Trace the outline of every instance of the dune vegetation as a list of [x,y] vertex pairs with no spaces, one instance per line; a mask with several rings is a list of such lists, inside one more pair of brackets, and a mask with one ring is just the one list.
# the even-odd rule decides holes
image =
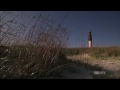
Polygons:
[[[33,16],[29,19],[23,12],[19,12],[16,14],[15,14],[12,12],[3,11],[0,16],[0,78],[44,78],[46,75],[49,76],[48,71],[50,72],[56,65],[57,65],[58,61],[60,66],[62,61],[59,61],[63,58],[65,58],[65,55],[62,53],[64,48],[66,47],[66,43],[68,36],[68,35],[65,28],[61,25],[61,23],[56,24],[55,22],[52,22],[48,15],[47,17],[43,17],[41,14],[38,16]],[[32,24],[31,22],[32,20]]]
[[[59,75],[62,72],[68,68],[67,70],[74,72],[74,74],[77,74],[77,76],[72,74],[68,74],[75,77],[73,78],[80,78],[84,76],[84,74],[80,73],[79,74],[79,69],[84,66],[85,67],[89,70],[93,70],[92,74],[94,70],[102,70],[104,69],[102,67],[106,65],[102,64],[103,65],[100,69],[98,63],[105,63],[103,62],[98,62],[100,61],[113,59],[119,61],[117,62],[119,65],[120,55],[120,47],[116,47],[88,48],[69,48],[68,49],[67,44],[69,37],[69,35],[66,28],[62,26],[61,20],[60,23],[55,22],[50,19],[49,15],[46,17],[42,16],[42,14],[39,14],[39,16],[28,16],[23,12],[18,11],[16,15],[12,12],[4,11],[0,13],[0,78],[5,79],[37,79],[58,78],[65,78],[67,77],[62,77]],[[118,68],[110,67],[116,70],[120,69]],[[101,78],[110,78],[105,76]],[[75,69],[79,67],[78,71]],[[94,78],[91,75],[90,78]],[[87,76],[86,74],[85,72],[85,76]],[[93,75],[95,78],[97,77]],[[92,64],[90,63],[93,62]],[[83,70],[86,71],[88,70]]]

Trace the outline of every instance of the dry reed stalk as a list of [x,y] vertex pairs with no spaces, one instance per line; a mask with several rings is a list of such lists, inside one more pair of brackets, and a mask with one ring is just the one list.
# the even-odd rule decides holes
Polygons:
[[[11,63],[15,63],[14,64],[9,67],[5,73],[14,73],[14,67],[13,65],[16,65],[20,68],[16,68],[15,71],[17,74],[22,75],[24,74],[25,75],[27,74],[29,76],[28,72],[29,73],[38,72],[38,71],[47,69],[48,68],[55,64],[58,59],[60,55],[62,50],[66,47],[66,41],[68,37],[68,35],[65,29],[59,24],[58,24],[57,28],[51,20],[49,20],[49,14],[47,18],[43,17],[41,14],[37,17],[36,15],[35,17],[30,19],[32,21],[34,18],[35,22],[32,24],[30,24],[30,21],[25,21],[25,16],[21,16],[23,15],[23,12],[19,12],[17,15],[13,16],[13,19],[11,20],[7,20],[7,21],[2,23],[2,20],[4,20],[5,16],[4,16],[7,12],[3,12],[0,16],[0,20],[2,24],[0,26],[0,35],[1,33],[0,40],[0,45],[9,46],[11,52],[8,58],[9,59],[13,58],[17,60]],[[4,32],[3,26],[4,27],[6,27],[6,31]],[[23,20],[21,22],[17,21],[17,19]],[[7,25],[7,26],[5,25],[6,23]],[[4,17],[3,19],[3,15]],[[8,23],[9,21],[9,25]]]

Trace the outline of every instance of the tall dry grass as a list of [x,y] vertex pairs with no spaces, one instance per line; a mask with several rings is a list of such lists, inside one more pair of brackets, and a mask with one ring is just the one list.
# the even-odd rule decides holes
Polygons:
[[[66,43],[68,36],[69,36],[64,27],[63,28],[60,22],[58,25],[50,20],[49,15],[47,16],[49,17],[45,17],[40,14],[39,16],[33,16],[29,19],[26,18],[29,17],[25,15],[24,12],[19,12],[16,14],[15,14],[12,12],[3,11],[0,15],[0,46],[8,47],[9,51],[10,52],[5,52],[6,49],[2,47],[1,48],[0,53],[3,53],[1,54],[0,59],[0,78],[40,78],[44,77],[46,72],[51,68],[55,66],[56,62],[58,62],[58,60],[62,60],[59,58],[65,57],[63,53],[63,48],[66,48]],[[3,54],[4,52],[4,55],[1,55]]]

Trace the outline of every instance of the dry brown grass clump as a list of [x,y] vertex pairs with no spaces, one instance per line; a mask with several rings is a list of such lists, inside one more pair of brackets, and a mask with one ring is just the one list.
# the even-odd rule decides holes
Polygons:
[[[55,64],[57,60],[60,60],[60,57],[64,56],[62,52],[64,50],[62,49],[66,47],[66,41],[68,37],[68,35],[65,28],[62,27],[60,22],[58,25],[57,25],[49,19],[49,14],[48,17],[45,17],[40,14],[39,16],[33,16],[30,18],[28,18],[24,12],[17,12],[17,14],[13,14],[15,13],[13,12],[2,11],[0,15],[0,46],[8,46],[9,48],[9,53],[7,54],[2,55],[0,61],[0,78],[40,78],[40,76],[44,76],[44,74],[46,74],[41,72],[46,72],[50,67],[54,67]],[[0,50],[1,51],[0,53],[2,53],[5,51]]]

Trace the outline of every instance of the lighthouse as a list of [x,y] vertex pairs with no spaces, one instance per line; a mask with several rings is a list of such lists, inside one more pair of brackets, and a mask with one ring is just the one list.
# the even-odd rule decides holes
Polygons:
[[92,48],[92,35],[91,30],[88,34],[88,47],[91,48]]

